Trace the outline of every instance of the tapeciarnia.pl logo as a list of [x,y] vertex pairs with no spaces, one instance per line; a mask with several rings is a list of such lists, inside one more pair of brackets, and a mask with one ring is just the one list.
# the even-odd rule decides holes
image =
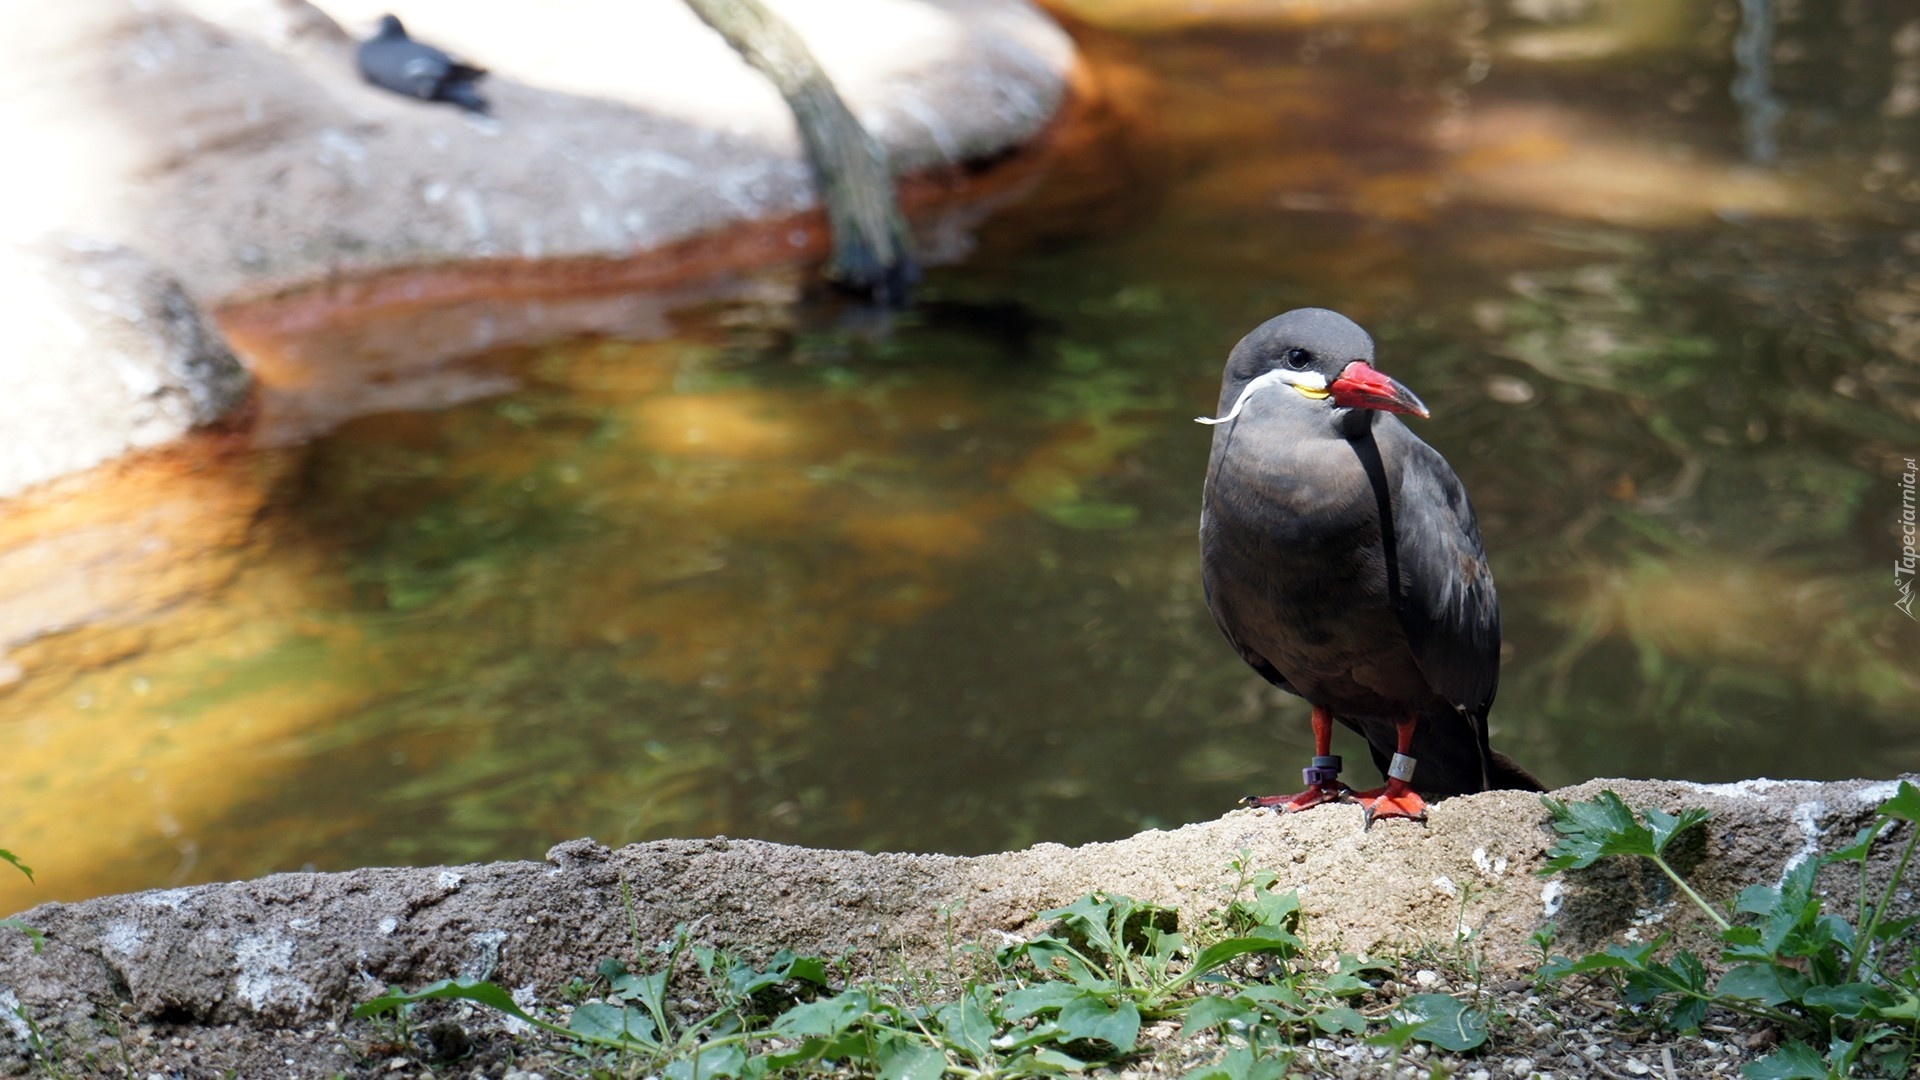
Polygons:
[[1894,605],[1911,619],[1920,620],[1914,613],[1916,561],[1916,474],[1920,472],[1914,458],[1905,458],[1901,482],[1901,510],[1899,520],[1902,547],[1900,556],[1894,564],[1894,580],[1899,595]]

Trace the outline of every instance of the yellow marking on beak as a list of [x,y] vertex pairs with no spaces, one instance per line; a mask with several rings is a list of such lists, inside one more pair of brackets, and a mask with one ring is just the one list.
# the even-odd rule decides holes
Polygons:
[[1318,389],[1303,385],[1294,384],[1294,388],[1303,396],[1315,400],[1321,400],[1331,397],[1330,391],[1323,389]]

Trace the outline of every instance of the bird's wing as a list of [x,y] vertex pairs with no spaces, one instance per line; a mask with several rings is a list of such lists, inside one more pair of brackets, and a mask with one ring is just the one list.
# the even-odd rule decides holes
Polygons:
[[405,39],[376,38],[363,44],[358,51],[357,58],[362,75],[371,83],[402,94],[429,100],[446,76],[450,63],[446,55],[433,48]]
[[426,98],[432,98],[448,78],[452,66],[445,54],[426,46],[417,46],[418,50],[407,58],[401,68],[401,78],[415,95]]
[[1498,603],[1477,520],[1462,483],[1440,454],[1401,427],[1404,453],[1388,455],[1401,461],[1393,506],[1398,577],[1395,599],[1396,612],[1423,674],[1436,692],[1474,719],[1484,740],[1484,720],[1498,685],[1500,630]]
[[[1244,662],[1271,684],[1292,693],[1298,693],[1270,662],[1244,644],[1232,625],[1232,618],[1214,592],[1210,573],[1203,554],[1202,583],[1204,596],[1209,610],[1218,628]],[[1203,510],[1203,533],[1207,526],[1207,518]]]

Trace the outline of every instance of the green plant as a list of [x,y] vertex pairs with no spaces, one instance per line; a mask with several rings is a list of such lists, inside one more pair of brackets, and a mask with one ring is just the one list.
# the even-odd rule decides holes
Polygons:
[[[1711,1007],[1774,1024],[1786,1039],[1777,1050],[1741,1070],[1751,1080],[1817,1080],[1845,1076],[1907,1076],[1920,1044],[1920,973],[1912,966],[1908,934],[1917,919],[1888,917],[1920,838],[1920,790],[1904,781],[1847,848],[1801,861],[1789,869],[1778,886],[1753,885],[1739,892],[1731,911],[1724,913],[1699,895],[1666,859],[1673,839],[1710,818],[1698,808],[1673,815],[1650,809],[1641,821],[1611,790],[1584,804],[1545,799],[1559,837],[1541,874],[1586,868],[1603,857],[1623,855],[1650,859],[1715,926],[1724,972],[1714,981],[1698,954],[1684,948],[1661,960],[1670,934],[1645,944],[1615,945],[1575,960],[1557,956],[1545,962],[1539,974],[1547,983],[1580,974],[1609,978],[1629,1003],[1654,1010],[1674,1030],[1697,1029]],[[1859,866],[1859,897],[1853,922],[1828,912],[1815,884],[1822,869],[1852,863]],[[1904,823],[1910,835],[1876,900],[1870,887],[1869,857],[1878,840]]]
[[[607,960],[591,980],[575,979],[563,991],[573,1008],[563,1022],[539,1015],[492,982],[449,979],[412,992],[393,991],[361,1006],[355,1014],[402,1026],[407,1012],[434,998],[472,1001],[518,1019],[603,1071],[620,1065],[637,1076],[655,1072],[669,1080],[748,1080],[835,1068],[896,1080],[1024,1078],[1078,1070],[1138,1054],[1143,1023],[1178,1019],[1185,1035],[1220,1032],[1225,1056],[1194,1075],[1215,1080],[1275,1080],[1284,1073],[1302,1039],[1325,1034],[1363,1034],[1382,1019],[1399,1046],[1415,1040],[1451,1050],[1478,1047],[1486,1038],[1486,1017],[1447,995],[1417,995],[1371,1018],[1353,1005],[1377,988],[1365,978],[1391,966],[1343,956],[1322,967],[1307,962],[1299,935],[1299,900],[1275,889],[1275,875],[1241,867],[1232,900],[1183,934],[1174,910],[1099,892],[1038,916],[1053,921],[1049,932],[990,951],[949,943],[948,981],[909,971],[898,980],[858,982],[820,958],[780,952],[762,967],[723,950],[692,946],[685,925],[652,950],[659,960],[647,974]],[[704,986],[675,984],[696,971]],[[693,997],[708,1003],[688,1013]]]
[[[44,945],[44,934],[15,918],[0,919],[0,929],[8,929],[17,930],[27,935],[32,944],[33,952],[38,953]],[[5,849],[0,849],[0,862],[11,864],[31,881],[34,880],[33,871],[13,853]]]

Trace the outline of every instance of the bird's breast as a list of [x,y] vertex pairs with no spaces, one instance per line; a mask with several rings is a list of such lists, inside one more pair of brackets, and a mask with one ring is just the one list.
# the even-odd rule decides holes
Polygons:
[[1422,700],[1428,693],[1389,597],[1378,504],[1365,472],[1349,454],[1350,465],[1335,455],[1216,455],[1209,477],[1201,531],[1203,575],[1215,617],[1232,638],[1267,661],[1308,699],[1356,713],[1393,713],[1405,699]]

